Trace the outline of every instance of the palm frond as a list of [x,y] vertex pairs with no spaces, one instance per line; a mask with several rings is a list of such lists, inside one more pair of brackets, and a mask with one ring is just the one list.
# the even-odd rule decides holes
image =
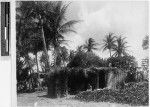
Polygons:
[[78,19],[78,21],[76,20],[72,20],[70,21],[69,21],[60,26],[59,30],[60,28],[60,30],[63,29],[67,29],[71,27],[80,22]]
[[103,48],[103,52],[109,48],[105,47]]
[[74,34],[78,33],[74,30],[72,29],[62,29],[58,31],[63,34],[64,33],[76,33]]
[[66,14],[68,6],[71,4],[69,2],[67,5],[63,5],[63,6],[60,11],[59,15],[57,16],[56,21],[57,25],[55,26],[60,26],[62,24],[63,20],[66,20],[65,14]]
[[106,38],[104,39],[103,40],[103,49],[104,47],[103,51],[107,50],[108,48],[108,50],[112,49],[115,45],[116,41],[116,36],[112,36],[114,35],[114,33],[110,33],[104,37]]

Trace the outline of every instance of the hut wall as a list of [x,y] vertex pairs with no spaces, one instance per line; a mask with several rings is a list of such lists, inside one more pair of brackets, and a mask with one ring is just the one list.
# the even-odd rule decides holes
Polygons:
[[113,72],[109,72],[108,75],[107,87],[108,89],[112,88],[113,82],[112,83],[114,75]]
[[112,71],[110,71],[108,75],[108,79],[107,88],[110,89],[118,89],[117,85],[118,86],[119,86],[120,89],[120,84],[122,84],[124,79],[125,79],[126,75],[126,73],[122,72],[124,71],[118,70],[117,73],[116,73]]

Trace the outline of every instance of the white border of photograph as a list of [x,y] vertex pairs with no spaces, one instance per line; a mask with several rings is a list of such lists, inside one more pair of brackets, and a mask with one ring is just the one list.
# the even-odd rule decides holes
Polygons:
[[11,75],[11,106],[13,107],[17,107],[17,100],[16,85],[16,1],[12,1],[14,2],[11,2],[11,14],[12,12],[11,16],[11,20],[12,18],[11,23],[11,35],[12,33],[11,40],[11,59],[12,61],[11,66],[12,70]]

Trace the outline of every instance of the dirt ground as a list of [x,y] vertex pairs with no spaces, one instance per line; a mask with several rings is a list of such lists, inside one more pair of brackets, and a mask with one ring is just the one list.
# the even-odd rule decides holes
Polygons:
[[[58,98],[54,99],[48,98],[46,96],[46,92],[33,92],[35,93],[30,93],[18,94],[17,97],[17,106],[20,107],[130,107],[132,106],[119,104],[112,103],[98,102],[99,103],[93,102],[83,102],[76,100],[72,99],[73,96],[69,96],[64,98]],[[134,107],[133,105],[132,107]],[[140,107],[142,107],[141,105]]]

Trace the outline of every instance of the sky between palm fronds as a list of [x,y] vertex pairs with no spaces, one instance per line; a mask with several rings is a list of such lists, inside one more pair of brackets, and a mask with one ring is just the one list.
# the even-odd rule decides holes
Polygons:
[[[70,5],[68,9],[67,16],[68,20],[72,19],[76,19],[83,20],[83,22],[79,24],[76,25],[76,29],[78,33],[79,34],[67,34],[69,35],[65,38],[73,42],[69,42],[70,49],[74,49],[78,46],[84,44],[84,43],[88,38],[92,37],[97,43],[101,44],[104,37],[106,35],[110,32],[112,32],[117,36],[123,35],[123,37],[126,37],[126,41],[128,42],[128,46],[129,54],[135,56],[139,64],[140,64],[140,60],[148,56],[148,50],[143,50],[142,47],[142,41],[146,34],[147,36],[148,34],[148,1],[79,1],[73,1]],[[95,51],[99,56],[104,58],[109,57],[109,53],[107,51],[105,52],[99,51]]]
[[[69,0],[64,3],[70,3],[70,4],[67,10],[66,17],[68,21],[71,20],[82,20],[82,22],[76,25],[75,29],[77,33],[69,33],[65,34],[65,40],[69,40],[67,48],[72,49],[76,49],[78,46],[83,45],[88,38],[93,38],[97,44],[102,44],[104,37],[110,32],[114,33],[115,36],[118,36],[123,35],[123,37],[126,37],[126,41],[128,42],[128,49],[129,54],[135,56],[139,64],[140,64],[141,59],[147,57],[148,55],[148,50],[143,50],[142,46],[142,42],[145,36],[145,35],[149,35],[148,32],[148,1],[72,1],[71,4]],[[100,57],[105,58],[109,57],[109,51],[105,51],[103,52],[101,48],[103,46],[99,45],[100,50],[96,50],[95,53],[99,55]]]

